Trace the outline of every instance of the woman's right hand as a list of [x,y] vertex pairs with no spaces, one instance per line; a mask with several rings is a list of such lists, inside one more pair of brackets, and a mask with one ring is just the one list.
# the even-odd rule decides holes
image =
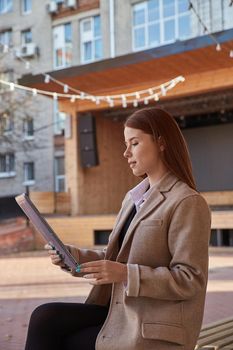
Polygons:
[[62,267],[64,267],[65,264],[64,264],[63,260],[59,254],[60,253],[56,251],[50,244],[46,244],[44,247],[48,252],[49,255],[51,259],[51,262],[55,265]]

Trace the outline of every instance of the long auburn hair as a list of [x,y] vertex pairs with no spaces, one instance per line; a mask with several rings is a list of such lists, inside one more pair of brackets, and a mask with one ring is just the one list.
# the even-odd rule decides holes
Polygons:
[[147,134],[151,134],[156,141],[161,137],[164,147],[162,160],[168,169],[181,180],[187,184],[196,191],[196,186],[192,170],[192,166],[187,145],[178,125],[173,117],[167,111],[155,107],[150,108],[146,108],[138,110],[128,117],[124,125],[124,126],[141,130]]

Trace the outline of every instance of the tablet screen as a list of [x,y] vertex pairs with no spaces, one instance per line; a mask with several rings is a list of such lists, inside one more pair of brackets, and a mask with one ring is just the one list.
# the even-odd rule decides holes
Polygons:
[[27,216],[38,231],[45,239],[49,243],[57,250],[63,259],[65,264],[72,269],[76,269],[77,263],[76,261],[69,251],[63,243],[52,229],[36,207],[27,195],[24,193],[15,198],[17,203],[22,209]]

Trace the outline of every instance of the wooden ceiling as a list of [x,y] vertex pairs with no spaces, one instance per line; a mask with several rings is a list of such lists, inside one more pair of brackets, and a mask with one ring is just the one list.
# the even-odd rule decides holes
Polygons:
[[[185,82],[176,86],[173,90],[170,90],[166,98],[171,98],[183,96],[187,96],[219,90],[227,89],[233,87],[233,58],[229,57],[230,50],[233,50],[233,29],[219,33],[219,40],[221,43],[222,50],[218,52],[208,36],[200,37],[183,42],[179,42],[169,45],[144,51],[97,62],[83,66],[76,66],[48,73],[56,79],[74,88],[96,95],[100,94],[107,95],[130,92],[158,85],[172,79],[177,76],[182,75],[186,78]],[[56,92],[63,92],[63,88],[54,83],[45,84],[43,75],[40,74],[35,76],[31,75],[24,76],[19,82],[20,84],[44,90]],[[83,110],[87,109],[92,103],[85,101],[81,101],[80,105]]]

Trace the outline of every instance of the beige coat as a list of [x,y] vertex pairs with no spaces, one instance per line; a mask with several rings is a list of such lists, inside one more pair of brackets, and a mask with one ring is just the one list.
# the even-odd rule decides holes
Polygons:
[[110,309],[106,320],[96,340],[96,350],[193,350],[198,337],[202,321],[207,281],[208,263],[208,245],[210,233],[210,212],[205,200],[197,193],[169,172],[153,189],[147,200],[135,216],[128,230],[121,248],[118,253],[118,236],[127,217],[132,209],[133,203],[129,193],[125,197],[114,228],[110,236],[108,247],[105,251],[99,251],[71,248],[72,254],[78,259],[80,263],[104,258],[128,264],[128,290],[127,294],[123,283],[113,284],[111,292],[111,285],[94,286],[86,302],[105,305],[111,296]]

